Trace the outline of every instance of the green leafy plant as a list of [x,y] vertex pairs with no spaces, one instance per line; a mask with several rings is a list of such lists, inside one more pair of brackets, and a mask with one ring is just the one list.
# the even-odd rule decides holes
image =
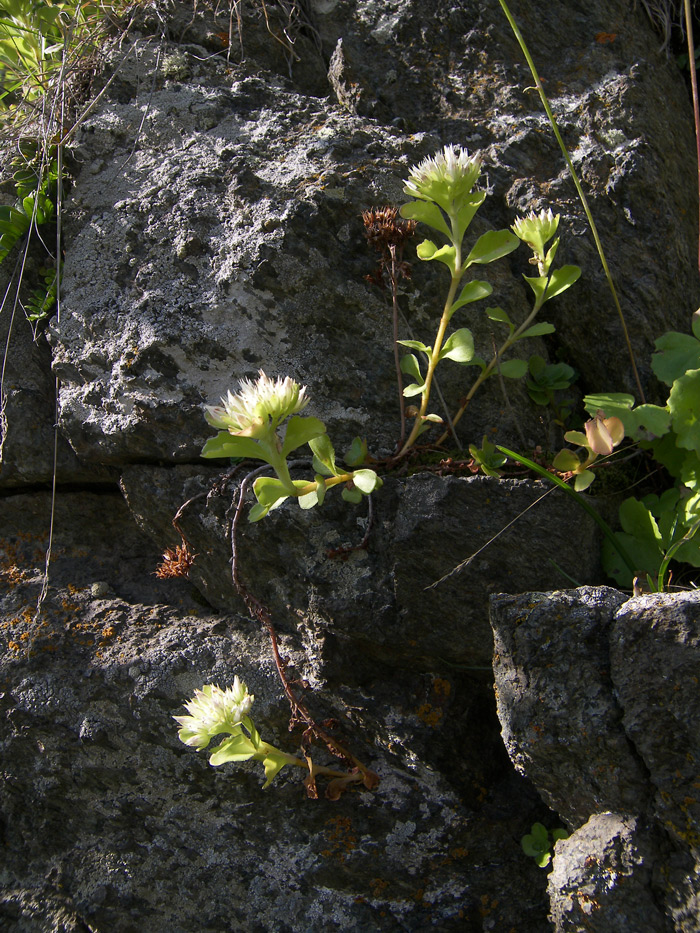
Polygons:
[[531,832],[521,838],[521,846],[526,855],[532,857],[540,868],[546,868],[550,863],[552,856],[552,849],[556,841],[568,838],[568,832],[562,828],[553,829],[550,833],[543,824],[536,822],[532,825]]
[[500,468],[506,463],[507,457],[498,450],[495,445],[484,435],[481,448],[477,448],[476,445],[469,445],[469,451],[475,463],[484,474],[490,476],[500,476]]
[[[301,508],[307,509],[323,502],[329,488],[343,485],[342,497],[355,504],[382,486],[382,482],[375,471],[366,468],[348,469],[337,466],[335,452],[322,421],[314,417],[301,417],[297,415],[308,403],[305,387],[301,387],[290,378],[271,380],[261,370],[255,383],[243,379],[237,396],[229,391],[221,406],[206,406],[206,418],[211,425],[222,430],[205,444],[201,456],[208,458],[243,458],[263,461],[273,469],[275,476],[259,476],[252,487],[258,502],[250,511],[249,520],[253,522],[260,520],[290,497],[296,498]],[[311,448],[315,475],[312,481],[291,479],[287,457],[306,444]],[[360,439],[356,439],[346,457],[351,466],[361,464],[366,449]],[[283,438],[277,431],[287,421]]]
[[[586,395],[584,405],[590,413],[594,408],[619,420],[624,426],[625,433],[653,458],[667,473],[674,485],[658,494],[652,493],[640,499],[629,497],[621,504],[619,515],[622,530],[615,535],[633,559],[637,572],[647,575],[650,588],[654,591],[663,591],[671,560],[700,567],[700,540],[697,536],[700,523],[700,384],[700,313],[696,312],[692,319],[692,335],[669,331],[655,342],[657,352],[652,355],[652,371],[670,389],[666,406],[644,404],[634,407],[634,397],[621,393]],[[628,567],[620,563],[618,552],[606,542],[603,551],[604,568],[620,585],[630,586],[633,580]]]
[[200,751],[207,749],[213,739],[221,735],[226,736],[209,755],[210,765],[217,767],[229,762],[260,761],[263,765],[266,779],[262,789],[266,789],[285,766],[299,767],[308,772],[304,782],[311,796],[315,796],[315,783],[318,775],[330,779],[326,794],[329,799],[337,799],[350,784],[362,783],[370,789],[377,784],[376,774],[360,769],[347,773],[313,763],[309,754],[304,758],[289,754],[262,740],[258,731],[249,714],[255,698],[236,674],[232,687],[223,689],[216,685],[206,685],[200,690],[196,690],[192,699],[185,706],[189,714],[172,717],[180,724],[179,737],[183,743]]
[[576,379],[577,375],[574,369],[566,363],[558,363],[548,364],[540,355],[534,354],[528,359],[528,375],[526,386],[529,396],[535,404],[544,407],[550,407],[554,413],[556,422],[560,427],[564,427],[571,413],[571,400],[559,401],[555,393],[568,389]]
[[440,360],[449,359],[462,364],[468,364],[474,358],[474,343],[471,331],[462,327],[447,335],[447,329],[452,317],[458,310],[491,294],[493,286],[475,278],[459,289],[467,271],[474,265],[484,265],[507,255],[518,246],[518,238],[508,230],[491,231],[482,235],[468,252],[464,251],[463,242],[467,229],[486,196],[486,191],[473,190],[480,173],[480,156],[470,157],[464,149],[446,146],[442,152],[411,168],[404,192],[415,199],[401,207],[401,215],[406,219],[424,223],[448,242],[440,246],[428,238],[417,246],[417,256],[424,261],[438,261],[446,266],[450,275],[450,284],[433,346],[429,347],[419,340],[399,340],[399,344],[422,353],[428,366],[424,374],[416,356],[411,353],[401,359],[401,370],[414,380],[403,390],[406,397],[421,396],[421,402],[411,431],[400,453],[405,453],[431,422],[442,423],[441,417],[427,412],[435,370]]
[[[528,371],[527,360],[503,358],[515,343],[526,338],[552,333],[555,328],[551,323],[534,321],[544,303],[569,288],[580,277],[580,268],[568,265],[555,270],[552,265],[559,243],[558,237],[547,247],[556,233],[560,218],[547,210],[517,220],[511,230],[490,231],[482,235],[467,253],[463,241],[470,224],[486,197],[486,191],[475,190],[481,167],[479,155],[471,156],[464,149],[446,146],[442,152],[411,168],[404,192],[414,198],[400,209],[404,219],[426,224],[446,242],[439,246],[431,239],[424,240],[417,246],[417,256],[424,261],[438,261],[446,266],[450,275],[450,285],[432,348],[418,340],[398,340],[400,344],[421,354],[424,359],[425,373],[415,353],[406,354],[400,362],[400,369],[413,380],[402,390],[405,397],[421,396],[420,407],[416,409],[414,425],[400,452],[405,453],[432,423],[442,423],[442,418],[427,411],[435,370],[442,360],[448,359],[464,366],[477,366],[480,372],[452,419],[452,427],[458,423],[477,389],[495,372],[506,378],[521,379]],[[520,241],[526,242],[534,252],[530,262],[537,267],[538,276],[524,276],[535,297],[533,308],[522,323],[516,324],[502,307],[488,307],[485,313],[490,320],[506,327],[509,334],[488,362],[476,355],[472,331],[465,327],[447,333],[452,316],[463,308],[492,294],[492,285],[477,278],[462,284],[471,266],[482,266],[504,257],[518,247]],[[437,443],[442,443],[448,436],[446,431]]]

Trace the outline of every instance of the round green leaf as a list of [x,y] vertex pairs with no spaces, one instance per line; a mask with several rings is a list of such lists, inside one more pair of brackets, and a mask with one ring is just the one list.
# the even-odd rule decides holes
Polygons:
[[469,254],[465,264],[465,268],[474,263],[483,264],[489,263],[507,255],[519,246],[520,240],[509,230],[504,229],[496,231],[490,231],[484,234],[479,238]]
[[474,343],[473,336],[470,330],[466,328],[462,328],[451,334],[445,342],[439,355],[439,359],[450,359],[461,363],[465,363],[471,360],[474,355]]
[[427,201],[413,201],[405,204],[401,207],[400,212],[401,216],[407,219],[413,219],[425,223],[429,226],[446,235],[448,239],[452,240],[452,232],[446,222],[443,214],[437,204]]
[[528,366],[526,360],[513,359],[500,363],[499,370],[500,374],[506,378],[517,379],[521,378],[526,375]]

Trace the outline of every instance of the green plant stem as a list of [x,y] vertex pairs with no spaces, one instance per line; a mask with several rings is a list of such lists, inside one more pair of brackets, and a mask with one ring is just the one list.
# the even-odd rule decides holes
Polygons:
[[[698,95],[697,72],[695,58],[691,5],[690,0],[684,0],[684,7],[688,53],[688,62],[691,80],[696,140],[698,183],[698,189],[700,194],[700,107]],[[698,242],[698,267],[700,272],[700,232]]]
[[405,454],[414,443],[420,432],[427,410],[434,371],[437,365],[445,334],[450,318],[450,310],[454,302],[456,293],[463,274],[458,247],[455,266],[456,271],[452,276],[451,282],[429,363],[422,394],[421,407],[408,438],[400,451],[398,456]]
[[656,589],[657,592],[664,592],[666,574],[671,561],[679,549],[686,543],[691,541],[700,528],[700,519],[698,519],[688,530],[682,538],[670,546],[665,555],[660,565],[657,578]]
[[392,294],[393,347],[399,400],[400,422],[400,436],[396,449],[401,449],[405,441],[406,431],[405,400],[403,394],[403,382],[400,364],[399,343],[398,345],[399,332],[398,281],[396,244],[390,244],[388,248],[391,256],[391,265],[390,278]]
[[277,748],[261,741],[260,747],[253,757],[256,760],[263,761],[266,756],[271,752],[275,755],[285,759],[285,764],[299,767],[310,772],[314,775],[321,775],[343,780],[345,782],[361,781],[363,778],[362,772],[359,771],[354,774],[346,772],[342,772],[325,766],[315,764],[309,759],[302,759],[297,756],[283,752]]
[[636,573],[635,565],[619,541],[610,527],[595,509],[578,493],[567,483],[558,476],[551,473],[533,461],[500,445],[496,445],[497,449],[510,458],[532,470],[544,478],[556,484],[575,500],[597,523],[610,543],[618,553],[632,574]]
[[[520,336],[530,325],[546,300],[546,288],[542,298],[536,300],[532,310],[524,322],[511,334],[494,354],[493,358],[480,374],[465,397],[464,401],[452,419],[453,428],[459,422],[467,407],[477,390],[499,364],[506,351],[518,340]],[[443,444],[450,432],[445,431],[437,441],[438,445]]]
[[[515,37],[519,44],[529,67],[539,95],[553,131],[567,164],[590,227],[598,253],[613,299],[620,321],[641,402],[644,403],[645,399],[626,323],[598,233],[584,192],[560,132],[534,63],[521,33],[505,1],[499,0],[501,6]],[[690,0],[685,0],[687,7]]]

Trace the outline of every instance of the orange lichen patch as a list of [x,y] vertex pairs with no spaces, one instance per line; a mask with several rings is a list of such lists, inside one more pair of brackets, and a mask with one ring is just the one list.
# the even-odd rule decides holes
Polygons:
[[433,685],[433,689],[437,697],[438,696],[447,697],[451,695],[452,686],[450,682],[444,679],[439,678],[435,678]]
[[443,715],[442,710],[435,708],[428,703],[424,703],[417,710],[416,714],[419,719],[427,725],[432,727],[436,727]]
[[370,882],[370,887],[371,895],[375,898],[381,897],[389,886],[389,882],[380,878],[373,878]]
[[615,41],[617,37],[617,33],[600,32],[595,35],[595,40],[600,44],[609,44]]
[[330,846],[320,852],[323,856],[336,858],[341,862],[345,861],[346,855],[356,849],[357,843],[357,838],[352,828],[352,823],[350,817],[335,817],[326,821],[326,837]]
[[498,899],[492,898],[485,894],[481,896],[479,910],[482,917],[486,917],[496,909],[499,903]]
[[416,712],[417,717],[426,724],[434,728],[439,724],[443,717],[445,705],[452,692],[452,685],[448,680],[437,677],[433,679],[428,700],[420,705]]

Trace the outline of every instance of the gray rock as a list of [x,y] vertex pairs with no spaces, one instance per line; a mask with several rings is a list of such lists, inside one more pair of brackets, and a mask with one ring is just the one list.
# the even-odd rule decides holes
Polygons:
[[[401,481],[390,477],[374,497],[374,519],[367,547],[343,556],[341,548],[360,544],[366,528],[366,506],[350,507],[330,493],[323,507],[304,512],[289,502],[256,525],[240,524],[239,555],[241,578],[270,608],[282,629],[304,631],[312,641],[332,636],[339,666],[354,669],[352,658],[357,652],[422,670],[444,664],[466,669],[490,669],[492,638],[488,622],[488,595],[496,588],[524,589],[535,578],[547,585],[567,572],[592,581],[599,574],[596,526],[583,512],[576,540],[568,533],[570,506],[558,491],[537,502],[548,489],[539,483],[504,481],[482,476],[463,478],[422,473]],[[134,466],[124,471],[121,482],[129,507],[143,528],[163,547],[180,542],[170,522],[181,504],[194,495],[206,493],[220,474],[193,467],[161,468]],[[197,557],[190,577],[211,604],[227,610],[243,608],[232,587],[227,516],[232,490],[224,498],[198,499],[182,515],[181,526]],[[432,589],[428,588],[478,551],[470,565]],[[556,553],[558,567],[546,560],[546,553]],[[491,544],[488,540],[500,529],[504,533]]]
[[649,779],[655,788],[654,807],[657,818],[678,842],[692,851],[696,859],[700,858],[700,806],[698,793],[700,780],[700,697],[697,687],[700,674],[700,597],[694,591],[673,596],[653,595],[630,600],[617,612],[611,635],[611,674],[623,713],[624,727],[649,773]]
[[[255,693],[254,719],[267,740],[294,753],[301,737],[288,731],[289,712],[277,681],[266,634],[245,617],[198,604],[187,581],[157,582],[151,574],[159,554],[128,520],[126,509],[102,496],[60,495],[51,585],[40,614],[35,611],[41,580],[44,494],[12,497],[3,513],[0,569],[1,657],[0,735],[4,790],[0,802],[4,849],[0,888],[0,925],[9,931],[148,930],[159,933],[230,929],[319,931],[333,926],[362,930],[478,929],[484,918],[497,930],[518,922],[527,933],[539,933],[545,921],[544,881],[522,855],[516,838],[539,805],[527,785],[514,776],[497,739],[486,677],[447,670],[420,674],[366,658],[363,667],[336,674],[326,660],[333,639],[280,632],[280,644],[291,674],[310,683],[305,697],[319,719],[335,718],[337,736],[382,777],[378,790],[349,792],[337,802],[307,800],[297,775],[283,772],[269,791],[262,791],[262,768],[245,764],[210,768],[205,757],[179,743],[173,718],[196,689],[207,683],[230,684],[237,672]],[[332,764],[333,760],[317,749],[314,759]]]
[[[398,432],[386,297],[364,280],[374,261],[365,244],[359,212],[373,204],[403,201],[402,180],[410,166],[450,141],[483,151],[489,195],[473,234],[511,225],[515,213],[550,206],[562,215],[561,260],[583,266],[582,281],[547,312],[559,332],[525,348],[576,365],[584,391],[633,388],[620,330],[570,181],[496,0],[313,1],[293,4],[239,4],[240,35],[229,14],[175,2],[142,10],[119,48],[108,53],[102,95],[66,153],[75,181],[65,208],[63,312],[35,346],[20,327],[12,337],[0,482],[0,742],[3,748],[1,925],[11,930],[191,933],[208,930],[510,930],[539,933],[546,927],[545,876],[523,856],[518,840],[545,813],[530,784],[514,772],[500,743],[487,666],[492,652],[485,604],[491,592],[549,589],[561,582],[547,555],[576,580],[596,582],[598,553],[594,529],[553,493],[456,575],[425,589],[487,542],[541,494],[538,484],[436,476],[386,477],[368,549],[331,561],[326,553],[358,542],[366,527],[364,515],[333,502],[308,514],[287,507],[240,534],[243,577],[271,606],[291,673],[306,681],[318,718],[336,718],[349,743],[383,777],[379,790],[311,804],[291,774],[263,794],[258,768],[212,767],[177,740],[172,719],[195,687],[243,674],[253,689],[266,738],[295,750],[265,637],[246,615],[230,584],[227,498],[198,499],[181,522],[197,554],[190,582],[153,576],[164,547],[179,543],[170,519],[186,497],[207,491],[219,468],[199,460],[208,429],[201,409],[261,367],[310,385],[310,413],[323,417],[339,449],[360,433],[379,457],[392,450]],[[695,201],[691,112],[685,89],[642,16],[627,0],[535,6],[514,1],[513,7],[542,70],[559,122],[588,190],[629,319],[645,386],[654,394],[647,361],[654,341],[666,328],[684,329],[697,301],[693,265]],[[517,726],[508,742],[547,798],[578,826],[601,808],[631,815],[626,825],[596,829],[591,842],[631,889],[649,893],[648,878],[678,932],[697,932],[698,899],[692,761],[681,762],[683,742],[692,742],[695,707],[668,694],[670,753],[655,739],[631,676],[610,669],[606,648],[618,595],[588,590],[588,607],[571,627],[541,606],[506,640],[516,656],[534,663],[547,706],[528,693],[525,673],[498,671],[523,704],[500,692]],[[462,445],[487,435],[523,448],[542,443],[548,431],[521,384],[491,382],[459,427]],[[431,340],[446,283],[433,267],[417,262],[400,298],[407,332]],[[54,411],[48,350],[60,385],[59,485],[49,586],[37,613],[51,509],[48,495],[31,487],[51,480]],[[520,320],[527,312],[526,255],[487,268],[498,302]],[[488,355],[498,334],[479,310],[458,322],[473,327],[479,351]],[[438,379],[451,410],[465,388],[462,368],[445,366]],[[658,664],[675,663],[674,624],[665,623]],[[560,889],[579,875],[579,836]],[[653,824],[653,851],[631,825]],[[527,730],[527,711],[547,736]],[[525,633],[541,639],[539,658]]]
[[[354,62],[367,103],[364,115],[354,116],[309,93],[305,77],[295,84],[255,69],[279,70],[280,43],[258,41],[262,21],[244,23],[249,56],[240,66],[167,46],[164,73],[153,87],[145,80],[157,63],[155,49],[143,43],[133,50],[115,91],[109,92],[83,126],[75,156],[83,165],[68,210],[63,321],[50,332],[55,370],[61,380],[61,426],[74,449],[83,458],[110,463],[194,458],[205,432],[200,407],[261,367],[309,383],[316,406],[341,442],[365,433],[374,448],[393,445],[395,418],[389,317],[381,297],[362,279],[371,267],[358,214],[372,202],[400,201],[407,168],[449,139],[483,150],[492,191],[474,232],[512,224],[514,212],[548,204],[563,212],[561,257],[584,267],[584,280],[551,309],[560,332],[548,348],[561,350],[582,373],[586,389],[621,389],[631,385],[621,334],[560,158],[552,147],[536,100],[518,88],[530,85],[497,4],[463,4],[427,17],[418,0],[406,0],[389,15],[381,4],[341,4],[316,17],[315,34],[328,53],[339,47]],[[598,22],[592,12],[564,9],[537,17],[523,10],[532,48],[550,50],[559,39],[568,52],[549,61],[548,81],[565,136],[589,186],[601,229],[615,242],[614,268],[626,310],[644,308],[644,319],[635,318],[633,338],[645,379],[652,341],[670,325],[685,330],[694,286],[690,284],[692,224],[681,219],[693,197],[688,110],[679,83],[655,51],[655,39],[619,0],[605,17],[628,17],[623,39],[607,45],[594,41]],[[410,327],[417,337],[431,338],[444,284],[435,269],[422,267],[405,297]],[[471,409],[464,437],[474,441],[498,423],[502,441],[520,440],[494,380]],[[519,277],[528,268],[524,251],[485,273],[494,280],[499,302],[522,318],[529,303]],[[537,443],[538,417],[520,386],[508,387],[526,443]],[[470,316],[482,354],[492,352],[491,324],[478,311]],[[441,379],[448,401],[465,392],[460,369],[445,367]],[[188,37],[210,43],[215,23],[209,13],[187,25]],[[541,340],[529,350],[548,354]],[[168,63],[179,55],[175,78]]]
[[622,710],[614,698],[609,666],[609,631],[613,616],[626,597],[617,591],[602,587],[552,593],[530,593],[519,596],[494,596],[491,605],[491,619],[494,630],[494,668],[496,695],[504,742],[516,768],[530,777],[547,801],[570,825],[582,825],[594,813],[609,811],[640,813],[646,808],[649,792],[645,770],[641,766],[622,724]]
[[699,926],[697,766],[700,711],[697,700],[697,678],[700,667],[698,628],[700,601],[696,593],[658,594],[630,599],[608,588],[583,588],[573,591],[493,597],[491,605],[495,641],[494,668],[498,711],[506,748],[517,769],[533,782],[543,797],[576,831],[565,841],[558,842],[549,887],[552,920],[558,930],[635,931],[641,929],[697,933]]
[[656,849],[636,818],[613,813],[598,813],[567,839],[557,842],[553,865],[548,881],[548,890],[552,907],[550,918],[557,932],[586,930],[592,933],[666,933],[673,928],[659,910],[651,891],[652,869]]

